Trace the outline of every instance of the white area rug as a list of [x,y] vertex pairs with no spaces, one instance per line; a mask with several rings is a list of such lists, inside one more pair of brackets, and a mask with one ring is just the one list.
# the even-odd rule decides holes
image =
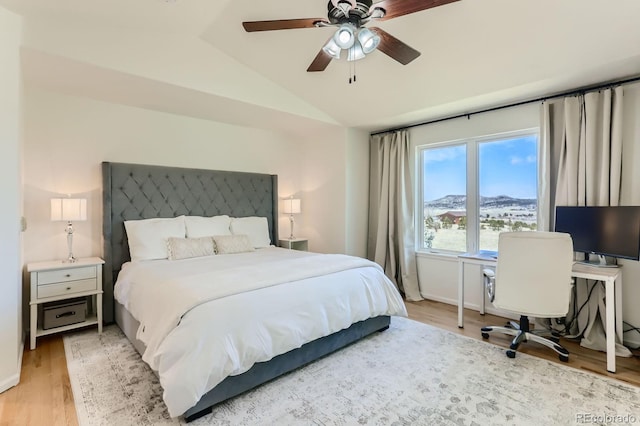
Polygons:
[[[522,354],[513,359],[507,358],[502,348],[406,319],[394,317],[388,331],[375,334],[342,350],[214,408],[213,413],[195,421],[192,425],[492,425],[566,425],[582,423],[610,424],[613,416],[632,416],[640,423],[640,388]],[[183,419],[169,419],[161,395],[162,391],[157,379],[117,327],[111,326],[100,336],[93,330],[66,336],[64,340],[70,378],[80,425],[155,425],[184,423]]]

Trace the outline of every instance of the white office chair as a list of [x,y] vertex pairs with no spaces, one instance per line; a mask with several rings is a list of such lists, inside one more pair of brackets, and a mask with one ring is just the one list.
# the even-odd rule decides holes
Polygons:
[[552,349],[558,354],[561,361],[568,361],[569,352],[559,344],[558,335],[547,338],[531,330],[528,317],[547,318],[564,317],[568,313],[572,283],[573,247],[572,239],[568,234],[552,232],[504,232],[499,235],[497,264],[495,274],[494,286],[495,297],[493,304],[499,309],[520,315],[520,323],[510,322],[506,327],[490,326],[480,328],[484,339],[489,338],[489,333],[496,331],[515,336],[506,355],[513,359],[521,342],[532,341],[540,343]]

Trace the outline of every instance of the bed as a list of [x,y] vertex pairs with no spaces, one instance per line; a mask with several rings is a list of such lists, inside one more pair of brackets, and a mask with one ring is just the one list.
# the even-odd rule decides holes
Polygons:
[[[395,288],[381,290],[371,282],[386,279],[381,269],[361,263],[368,262],[341,255],[318,255],[268,247],[260,248],[250,253],[235,253],[177,261],[183,269],[176,272],[172,261],[164,259],[150,262],[130,262],[131,258],[124,222],[155,218],[201,217],[266,218],[267,240],[271,245],[278,241],[278,210],[277,175],[207,170],[105,162],[102,166],[103,177],[104,297],[104,322],[116,322],[143,357],[159,375],[165,391],[164,399],[172,416],[183,415],[188,422],[208,413],[213,406],[352,343],[372,333],[388,328],[391,315],[407,315],[403,303]],[[193,335],[200,337],[209,334],[209,329],[197,330],[197,326],[208,321],[218,324],[238,306],[256,306],[233,322],[240,329],[270,330],[255,337],[264,344],[243,351],[256,355],[256,362],[240,360],[234,371],[220,371],[222,379],[212,372],[201,373],[170,362],[200,351],[184,350]],[[174,295],[170,306],[177,311],[165,317],[176,317],[178,322],[159,332],[163,317],[153,307],[162,303],[162,291],[138,290],[136,303],[123,288],[144,276],[147,281],[172,283],[172,274],[183,280],[200,283],[203,279],[235,283],[239,269],[249,269],[250,264],[258,265],[252,275],[260,277],[258,272],[272,268],[258,288],[250,287],[240,294],[217,294],[196,306]],[[351,289],[351,296],[317,296],[321,307],[295,309],[305,294],[321,295],[313,289],[321,287],[337,292],[340,286]],[[276,333],[287,328],[290,323],[298,340],[281,344]],[[327,320],[324,312],[332,309],[349,319]],[[328,307],[331,300],[346,300],[350,297],[356,301],[336,308]],[[282,299],[286,306],[287,318],[274,309]],[[212,332],[220,334],[209,338],[229,339],[225,330]],[[361,312],[362,299],[372,307],[369,313]],[[114,285],[122,270],[118,285],[119,301],[114,296]],[[290,270],[305,271],[306,275],[291,275]],[[305,284],[307,290],[301,291],[298,284]],[[253,320],[262,322],[252,329]],[[206,344],[199,341],[195,345],[199,348]],[[147,328],[157,331],[153,336]],[[293,345],[291,349],[282,349],[287,345]],[[366,291],[364,297],[358,291]]]

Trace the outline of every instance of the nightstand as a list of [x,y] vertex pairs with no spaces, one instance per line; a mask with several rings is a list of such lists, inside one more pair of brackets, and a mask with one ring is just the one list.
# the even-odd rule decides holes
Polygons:
[[[102,266],[104,262],[101,258],[93,257],[89,258],[82,258],[72,263],[61,261],[36,262],[27,265],[27,270],[30,274],[30,350],[35,349],[37,337],[97,324],[98,328],[98,333],[102,333]],[[90,312],[83,321],[71,324],[53,327],[45,330],[42,325],[38,325],[38,306],[50,302],[70,300],[77,298],[86,298],[86,296],[95,296],[94,312]],[[74,310],[62,312],[58,315],[64,323],[64,316],[76,315]]]
[[296,238],[290,239],[279,239],[279,246],[284,248],[291,249],[295,250],[308,251],[308,239],[304,238]]

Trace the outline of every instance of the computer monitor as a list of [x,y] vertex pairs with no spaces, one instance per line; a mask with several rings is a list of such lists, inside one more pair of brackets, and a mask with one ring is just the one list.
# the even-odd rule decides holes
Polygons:
[[596,263],[601,266],[606,266],[603,256],[636,260],[640,260],[640,206],[572,207],[568,206],[556,206],[555,231],[569,233],[573,240],[574,251],[586,253],[585,260],[589,260],[589,254],[599,254],[599,259]]

